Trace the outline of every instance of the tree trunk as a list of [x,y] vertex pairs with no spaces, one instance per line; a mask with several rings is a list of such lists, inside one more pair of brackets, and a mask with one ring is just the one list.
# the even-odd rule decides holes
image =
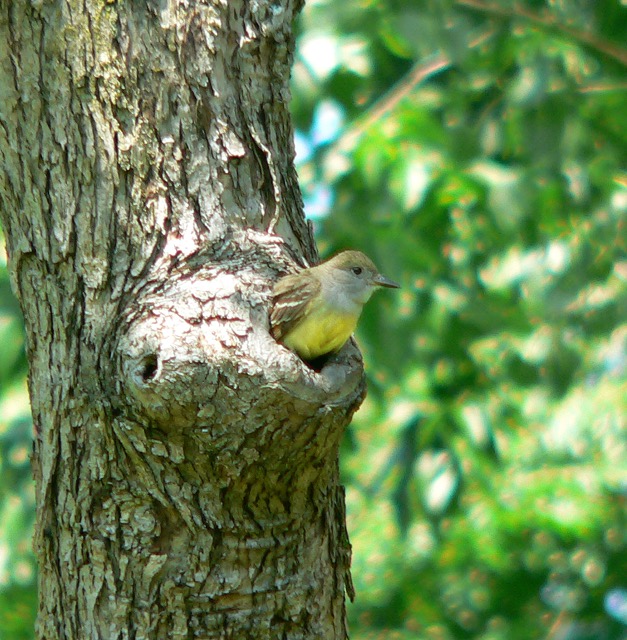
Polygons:
[[313,241],[304,219],[294,167],[288,81],[293,49],[292,25],[300,0],[222,0],[154,2],[2,0],[0,20],[0,203],[12,278],[25,317],[35,435],[34,462],[37,498],[36,550],[40,564],[38,638],[155,638],[346,638],[344,592],[351,592],[343,492],[338,480],[338,443],[365,390],[360,354],[350,345],[318,374],[269,337],[267,315],[271,282],[299,262],[315,260]]

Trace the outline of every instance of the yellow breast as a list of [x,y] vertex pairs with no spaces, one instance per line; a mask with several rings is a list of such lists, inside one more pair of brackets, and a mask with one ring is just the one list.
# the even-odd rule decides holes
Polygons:
[[328,307],[312,310],[304,320],[295,327],[284,337],[283,342],[287,347],[295,352],[303,359],[310,360],[332,352],[338,351],[352,335],[360,315],[340,314],[330,311]]

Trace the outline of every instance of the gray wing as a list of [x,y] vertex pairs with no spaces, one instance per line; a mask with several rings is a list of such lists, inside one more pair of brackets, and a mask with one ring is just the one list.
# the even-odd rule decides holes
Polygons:
[[276,340],[280,340],[290,332],[302,315],[307,313],[310,303],[320,291],[320,284],[318,280],[312,277],[303,277],[303,274],[286,276],[277,281],[273,290],[273,304],[270,314],[271,333]]

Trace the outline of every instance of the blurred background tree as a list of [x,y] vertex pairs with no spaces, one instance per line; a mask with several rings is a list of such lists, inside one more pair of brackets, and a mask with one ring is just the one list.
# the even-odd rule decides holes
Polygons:
[[[351,426],[342,452],[357,599],[350,612],[354,639],[617,640],[627,639],[627,268],[625,216],[627,209],[627,6],[619,0],[530,0],[523,2],[468,0],[308,0],[300,22],[292,89],[298,165],[306,206],[324,256],[346,247],[365,250],[386,274],[404,284],[401,293],[380,292],[366,310],[358,335],[369,375],[369,397]],[[33,516],[33,496],[28,459],[31,431],[24,375],[26,369],[18,307],[10,294],[5,262],[0,259],[0,639],[31,638],[35,604],[35,576],[29,539]]]

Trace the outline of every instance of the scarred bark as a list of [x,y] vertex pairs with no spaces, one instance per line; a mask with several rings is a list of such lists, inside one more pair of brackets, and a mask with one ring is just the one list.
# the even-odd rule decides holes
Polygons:
[[299,261],[316,259],[313,241],[304,219],[293,162],[288,82],[293,46],[292,25],[300,1],[119,2],[58,0],[51,2],[3,2],[0,6],[0,213],[6,233],[11,273],[26,323],[32,408],[36,430],[33,462],[37,484],[36,549],[40,565],[39,638],[63,638],[346,638],[344,596],[350,589],[350,556],[337,463],[339,438],[365,393],[360,355],[350,344],[318,374],[274,341],[268,333],[267,315],[271,282]]

